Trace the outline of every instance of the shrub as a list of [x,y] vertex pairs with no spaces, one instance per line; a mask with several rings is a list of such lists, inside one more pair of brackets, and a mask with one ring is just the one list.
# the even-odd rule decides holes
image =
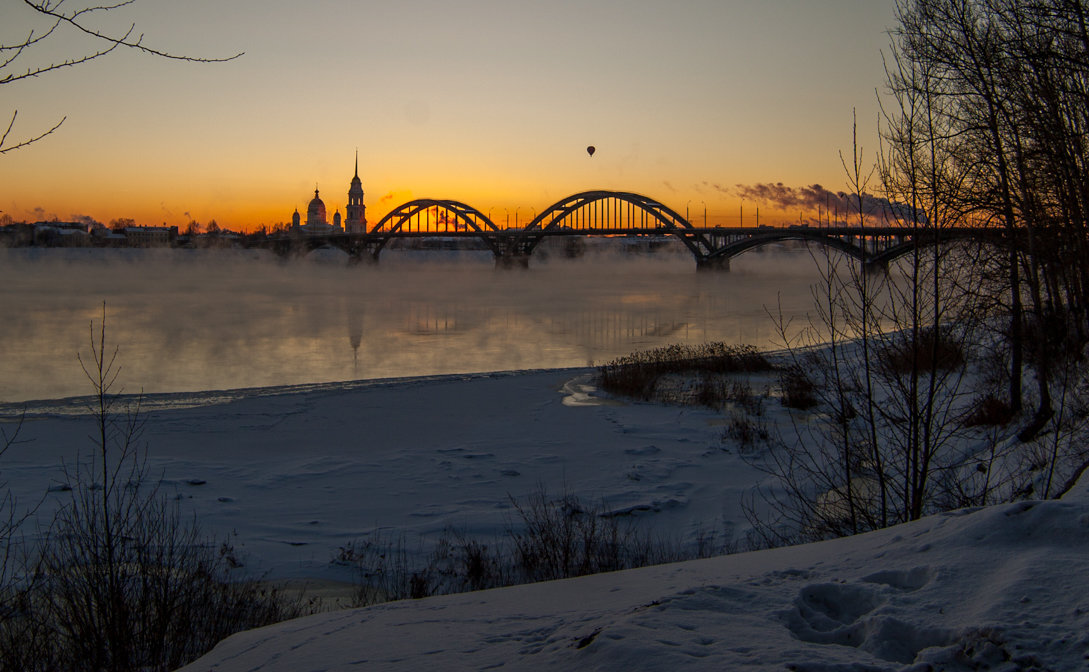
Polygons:
[[800,365],[793,365],[780,372],[781,403],[787,407],[802,410],[810,409],[818,404],[815,383]]
[[677,543],[655,540],[637,531],[631,520],[607,511],[603,505],[590,505],[570,493],[553,499],[542,489],[523,501],[512,500],[518,518],[507,528],[506,537],[488,544],[450,529],[445,531],[429,554],[417,565],[411,564],[403,535],[394,537],[377,534],[368,539],[342,546],[333,562],[355,567],[359,583],[355,601],[360,606],[387,601],[455,593],[578,576],[709,556],[712,552],[713,535],[699,531],[696,551],[689,551]]
[[630,528],[622,529],[617,517],[605,517],[600,509],[585,506],[576,496],[566,494],[558,499],[549,499],[545,491],[538,491],[523,504],[511,499],[523,525],[518,529],[507,531],[514,545],[514,562],[528,582],[574,577],[625,568],[624,554],[633,535]]
[[896,335],[883,353],[885,363],[891,371],[898,373],[910,373],[913,369],[921,371],[950,370],[965,364],[965,351],[947,330],[919,329],[917,338],[913,341],[911,332],[906,331]]
[[737,405],[740,409],[749,414],[755,416],[762,416],[764,412],[764,402],[768,395],[768,391],[766,388],[763,394],[757,394],[753,392],[751,384],[746,380],[733,381],[727,396],[727,400]]
[[1010,422],[1014,414],[1012,409],[1008,403],[992,394],[988,393],[982,397],[976,402],[975,407],[965,418],[964,423],[965,427],[988,426],[1004,426]]
[[703,372],[699,376],[695,389],[695,402],[701,406],[712,408],[719,408],[727,398],[728,393],[724,381],[713,373]]
[[142,492],[139,485],[110,493],[109,507],[103,504],[102,489],[91,489],[86,482],[76,482],[73,501],[60,512],[41,555],[39,568],[43,577],[32,597],[42,608],[41,628],[48,632],[58,669],[132,670],[137,669],[175,669],[202,655],[225,637],[238,631],[276,622],[300,615],[301,606],[254,581],[235,581],[229,560],[229,547],[205,543],[196,523],[182,521],[176,506],[154,491]]
[[404,536],[390,537],[377,533],[373,537],[349,544],[340,548],[335,563],[353,566],[357,574],[358,581],[353,601],[353,606],[365,606],[390,601],[425,597],[432,594],[429,569],[416,570],[411,567]]
[[[776,367],[753,345],[729,345],[719,341],[696,346],[674,345],[635,353],[619,358],[599,367],[599,385],[606,391],[647,401],[653,399],[661,377],[672,374],[717,374],[772,371]],[[703,399],[713,400],[719,398],[719,394],[712,385],[706,385],[696,394]]]
[[770,438],[770,433],[766,422],[761,418],[754,418],[748,415],[735,411],[730,415],[723,438],[736,442],[742,450],[750,449],[761,443],[766,443]]

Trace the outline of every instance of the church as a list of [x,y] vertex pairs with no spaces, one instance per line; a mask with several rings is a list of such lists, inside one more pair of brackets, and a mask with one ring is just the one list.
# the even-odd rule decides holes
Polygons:
[[364,193],[358,173],[358,151],[356,151],[355,172],[350,184],[346,214],[343,225],[339,209],[334,213],[332,225],[328,223],[326,206],[319,196],[319,190],[315,187],[314,198],[308,203],[305,224],[301,223],[301,217],[297,208],[293,214],[291,230],[307,235],[327,235],[341,233],[357,234],[366,233],[365,206],[363,202]]

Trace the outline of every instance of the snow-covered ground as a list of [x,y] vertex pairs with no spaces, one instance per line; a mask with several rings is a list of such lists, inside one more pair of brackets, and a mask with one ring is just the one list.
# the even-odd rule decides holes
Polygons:
[[[1089,670],[1089,487],[1084,481],[1063,499],[954,512],[883,531],[830,542],[541,584],[326,613],[235,635],[186,670],[509,669],[746,669],[830,671],[897,670]],[[448,525],[485,538],[502,534],[513,513],[509,497],[522,498],[541,489],[596,499],[683,543],[702,530],[715,530],[721,538],[744,533],[739,498],[762,477],[723,440],[722,414],[698,409],[616,402],[593,395],[588,370],[490,374],[151,397],[145,433],[152,472],[210,532],[231,538],[251,571],[276,579],[351,579],[346,568],[330,562],[340,546],[377,531],[404,535],[422,548]],[[23,502],[35,502],[49,492],[38,513],[44,519],[65,496],[61,466],[90,448],[88,420],[72,400],[32,406],[17,444],[4,457],[3,476]],[[768,403],[770,424],[784,411]]]
[[[485,374],[186,395],[156,395],[144,400],[148,412],[144,435],[151,473],[169,495],[180,497],[184,512],[195,511],[203,527],[220,538],[229,537],[250,572],[273,579],[306,578],[352,581],[350,569],[330,563],[341,546],[377,532],[386,538],[403,534],[409,551],[424,551],[448,527],[488,540],[501,536],[512,521],[512,497],[521,500],[543,489],[554,495],[569,493],[633,515],[636,523],[649,525],[661,536],[683,543],[712,530],[721,542],[745,523],[738,501],[761,476],[721,440],[723,414],[700,409],[614,402],[587,395],[591,371],[577,370]],[[22,502],[35,502],[51,490],[38,515],[45,519],[65,497],[61,465],[89,453],[91,425],[83,402],[71,400],[30,405],[17,445],[4,456],[2,474]]]
[[396,603],[317,615],[234,635],[185,670],[189,672],[252,670],[296,672],[324,670],[500,670],[794,670],[811,672],[1081,670],[1089,669],[1089,494],[1083,484],[1060,501],[1027,502],[945,514],[877,532],[834,541],[511,588]]

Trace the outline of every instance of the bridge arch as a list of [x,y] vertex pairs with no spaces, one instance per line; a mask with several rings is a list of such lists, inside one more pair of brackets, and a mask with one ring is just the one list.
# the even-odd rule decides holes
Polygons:
[[820,229],[809,229],[805,228],[791,229],[770,229],[766,231],[761,230],[736,239],[716,249],[709,257],[720,265],[727,268],[731,259],[747,251],[760,247],[786,241],[797,240],[817,243],[836,250],[863,263],[868,263],[870,260],[865,249],[851,241],[850,236],[838,236],[830,235]]
[[526,260],[547,236],[593,234],[599,235],[652,234],[676,236],[692,252],[699,265],[712,254],[714,249],[705,236],[678,213],[656,200],[636,193],[595,190],[574,194],[552,204],[538,215],[509,241],[505,253],[508,257]]
[[430,236],[473,237],[481,239],[498,258],[503,249],[499,243],[500,230],[488,217],[475,208],[459,201],[444,199],[417,199],[398,206],[389,212],[371,228],[368,234],[368,252],[375,260],[393,237],[426,237]]
[[751,249],[784,241],[797,240],[816,243],[839,251],[857,260],[868,268],[887,268],[891,262],[910,253],[917,248],[956,242],[975,241],[997,245],[1004,244],[1001,232],[994,229],[973,228],[942,229],[937,232],[928,228],[918,229],[885,227],[865,230],[842,227],[830,229],[802,227],[772,228],[743,234],[735,229],[732,233],[732,239],[721,245],[709,257],[725,268],[729,268],[729,260]]
[[981,228],[959,228],[954,230],[944,229],[926,229],[920,230],[917,236],[911,234],[904,240],[872,256],[869,263],[875,266],[886,267],[892,262],[913,252],[918,247],[929,247],[956,242],[973,242],[1000,247],[1007,245],[1007,240],[1003,231],[997,229]]

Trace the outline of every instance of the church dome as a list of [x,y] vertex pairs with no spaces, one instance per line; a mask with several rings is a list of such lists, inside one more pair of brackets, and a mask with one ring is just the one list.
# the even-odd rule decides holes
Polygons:
[[327,221],[326,207],[324,203],[319,197],[318,189],[315,189],[315,196],[310,202],[307,209],[307,224],[325,224]]

